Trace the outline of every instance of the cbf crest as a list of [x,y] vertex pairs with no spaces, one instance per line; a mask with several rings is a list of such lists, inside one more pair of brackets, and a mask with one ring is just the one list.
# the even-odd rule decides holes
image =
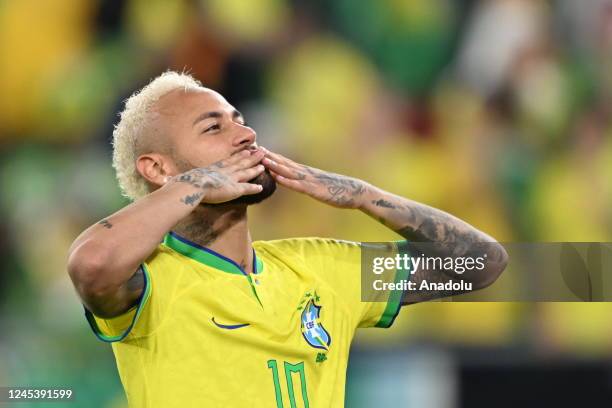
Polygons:
[[320,321],[320,315],[321,307],[315,303],[319,297],[315,294],[312,298],[308,292],[305,297],[310,297],[304,306],[301,315],[301,330],[304,338],[311,347],[328,351],[331,343],[331,337]]

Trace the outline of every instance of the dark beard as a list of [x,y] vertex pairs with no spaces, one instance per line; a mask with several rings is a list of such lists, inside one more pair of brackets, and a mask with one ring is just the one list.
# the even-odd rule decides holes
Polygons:
[[[244,195],[232,200],[225,202],[212,204],[208,203],[201,203],[201,205],[215,207],[230,205],[247,205],[258,204],[272,195],[276,189],[276,182],[266,167],[263,173],[252,179],[247,182],[254,184],[259,184],[263,186],[263,190],[257,194],[249,195]],[[196,167],[190,163],[177,157],[177,156],[173,154],[173,158],[180,172],[185,172]]]
[[276,189],[276,182],[267,169],[265,169],[264,172],[248,182],[254,184],[258,184],[263,186],[263,190],[257,194],[249,195],[244,195],[235,199],[223,203],[213,204],[213,206],[232,205],[239,204],[248,205],[257,204],[263,201],[272,195]]

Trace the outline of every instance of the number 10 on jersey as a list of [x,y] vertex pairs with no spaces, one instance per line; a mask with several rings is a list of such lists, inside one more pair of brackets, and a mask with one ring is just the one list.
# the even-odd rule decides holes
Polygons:
[[[304,361],[296,364],[292,364],[285,361],[284,364],[284,369],[286,382],[291,408],[301,408],[296,403],[292,373],[299,373],[299,377],[301,386],[301,394],[304,408],[309,408],[305,373],[304,366]],[[280,381],[278,371],[278,365],[276,360],[268,360],[268,368],[272,369],[272,374],[274,383],[277,408],[284,408]]]

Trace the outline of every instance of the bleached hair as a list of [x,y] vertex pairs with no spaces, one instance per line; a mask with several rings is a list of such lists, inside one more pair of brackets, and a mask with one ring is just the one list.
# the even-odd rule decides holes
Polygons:
[[125,107],[120,114],[120,119],[113,132],[113,165],[122,194],[133,201],[149,193],[149,189],[145,180],[137,170],[136,163],[138,152],[138,144],[147,130],[151,108],[160,97],[176,89],[193,90],[203,87],[201,83],[188,74],[171,71],[166,71],[140,90],[131,95],[125,102]]

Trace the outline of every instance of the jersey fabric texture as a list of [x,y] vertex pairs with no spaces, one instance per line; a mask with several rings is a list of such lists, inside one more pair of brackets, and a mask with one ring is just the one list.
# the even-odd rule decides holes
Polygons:
[[248,274],[235,262],[171,232],[142,265],[145,276],[145,289],[137,306],[118,318],[102,319],[86,311],[86,318],[100,340],[111,342],[119,374],[131,408],[155,407],[344,407],[345,380],[350,345],[357,327],[390,327],[400,309],[401,293],[392,292],[375,302],[361,302],[361,243],[319,238],[302,238],[253,242],[253,273]]

